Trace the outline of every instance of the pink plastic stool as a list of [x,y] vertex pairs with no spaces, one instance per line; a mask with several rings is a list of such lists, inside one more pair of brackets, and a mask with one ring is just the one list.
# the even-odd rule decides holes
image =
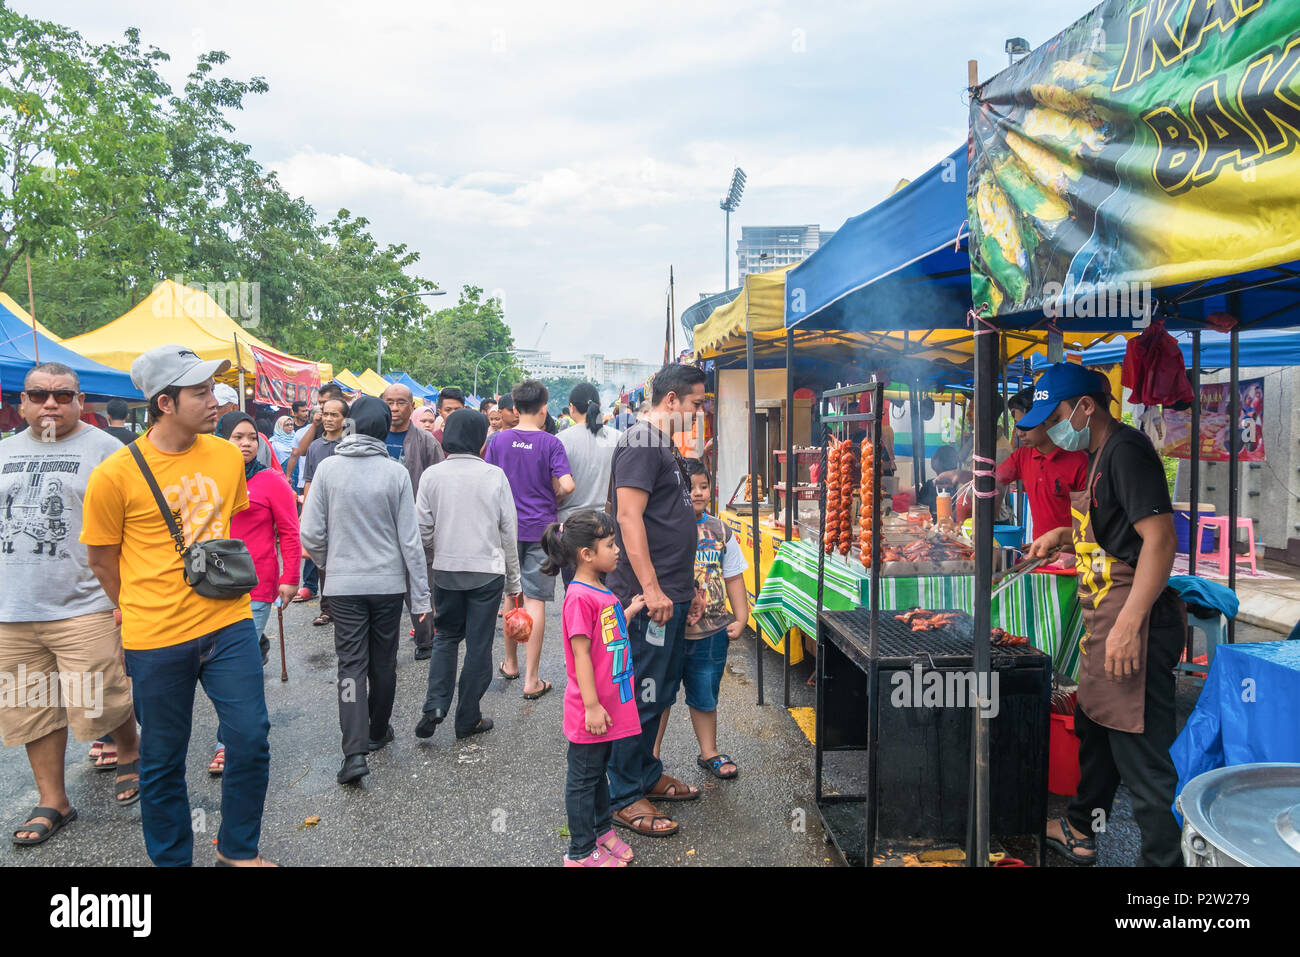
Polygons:
[[[1215,552],[1197,552],[1198,560],[1217,558],[1220,574],[1227,577],[1231,543],[1231,537],[1228,532],[1228,516],[1202,516],[1196,523],[1196,529],[1191,540],[1199,547],[1201,527],[1210,527],[1216,529],[1218,545],[1217,556]],[[1245,528],[1248,532],[1248,554],[1235,557],[1238,563],[1248,562],[1252,573],[1258,574],[1253,519],[1238,516],[1237,523],[1238,529]]]

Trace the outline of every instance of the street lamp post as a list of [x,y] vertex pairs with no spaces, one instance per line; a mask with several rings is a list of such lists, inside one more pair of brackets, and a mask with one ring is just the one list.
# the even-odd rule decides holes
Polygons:
[[736,167],[733,172],[733,176],[728,194],[719,204],[725,215],[724,242],[724,291],[730,288],[729,275],[730,255],[729,222],[730,214],[738,208],[746,181],[746,175],[741,168]]
[[[447,295],[445,290],[433,290],[435,291],[419,292],[400,296],[388,303],[384,310],[389,310],[397,303],[405,299],[418,297]],[[383,338],[382,326],[383,310],[379,315],[377,367],[376,372],[382,376]]]
[[475,366],[474,373],[474,380],[473,395],[478,396],[477,387],[478,371],[481,364],[485,359],[495,355],[505,355],[512,354],[511,350],[497,350],[499,351],[490,352],[480,357]]
[[1027,40],[1021,37],[1014,37],[1006,40],[1004,46],[1005,51],[1008,55],[1008,62],[1009,66],[1014,65],[1014,57],[1017,55],[1025,55],[1031,52],[1031,48]]
[[507,370],[504,368],[499,371],[496,377],[494,384],[494,397],[499,394],[499,382],[500,376]]

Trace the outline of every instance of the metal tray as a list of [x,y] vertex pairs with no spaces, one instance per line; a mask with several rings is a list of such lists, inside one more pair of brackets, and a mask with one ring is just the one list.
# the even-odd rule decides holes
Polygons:
[[1199,775],[1186,785],[1176,802],[1184,817],[1183,850],[1187,866],[1300,866],[1300,764],[1280,763],[1254,763],[1216,769]]

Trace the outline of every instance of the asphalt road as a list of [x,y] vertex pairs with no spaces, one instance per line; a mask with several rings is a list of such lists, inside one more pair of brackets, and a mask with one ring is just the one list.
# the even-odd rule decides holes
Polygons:
[[[261,846],[264,856],[287,865],[558,865],[567,847],[563,791],[565,744],[561,729],[564,674],[558,603],[550,606],[541,673],[555,684],[555,691],[534,703],[520,698],[519,682],[495,678],[482,704],[494,730],[459,743],[447,723],[426,743],[412,735],[427,684],[427,662],[414,662],[408,637],[399,656],[394,743],[370,758],[371,773],[360,787],[341,787],[334,779],[342,758],[334,689],[336,667],[330,628],[312,628],[317,602],[293,605],[285,614],[289,682],[281,683],[275,638],[264,682],[271,719],[272,761]],[[684,704],[675,709],[663,748],[668,772],[704,790],[698,801],[664,806],[682,825],[679,835],[661,840],[627,835],[643,865],[819,866],[840,863],[824,842],[813,799],[813,749],[781,703],[781,660],[765,652],[767,705],[757,707],[753,635],[734,641],[721,693],[719,745],[737,760],[742,772],[737,780],[720,783],[694,764],[698,752]],[[137,806],[123,809],[113,804],[113,775],[94,771],[81,742],[68,748],[67,787],[80,818],[45,845],[25,849],[0,840],[0,866],[147,865]],[[195,865],[214,862],[213,844],[220,821],[220,781],[206,775],[216,729],[215,713],[202,693],[198,694],[187,774],[196,824]],[[38,798],[22,748],[0,749],[0,813],[9,831],[19,826]],[[1122,787],[1106,833],[1100,836],[1099,864],[1134,867],[1138,858],[1138,832]],[[811,658],[792,672],[792,706],[812,706],[814,690],[805,686]],[[1195,704],[1197,688],[1180,683],[1179,726]],[[1033,840],[1006,840],[1007,850],[1032,862]],[[1274,640],[1280,636],[1244,625],[1237,638],[1243,641]],[[1063,813],[1066,798],[1049,798],[1049,813]],[[1048,866],[1073,866],[1048,853]],[[318,825],[302,826],[308,817],[320,817]]]
[[[261,853],[285,865],[559,865],[567,847],[563,789],[566,743],[561,730],[564,672],[558,603],[551,605],[541,670],[556,689],[536,702],[522,700],[518,682],[495,678],[483,702],[484,713],[496,722],[492,732],[457,742],[447,721],[427,743],[413,737],[427,682],[427,662],[413,661],[411,639],[403,637],[394,719],[397,740],[369,759],[371,771],[361,787],[340,787],[334,779],[342,759],[334,687],[336,666],[330,627],[311,627],[318,603],[294,604],[285,614],[289,681],[281,684],[274,618],[272,655],[264,674],[271,724],[271,772],[262,832]],[[751,637],[733,643],[720,706],[720,746],[739,762],[740,777],[719,782],[694,764],[698,751],[684,704],[675,710],[663,748],[668,772],[705,790],[697,801],[666,806],[683,825],[675,837],[655,839],[627,835],[641,864],[668,866],[727,865],[789,866],[829,864],[811,797],[812,749],[779,704],[756,707],[752,679],[754,643]],[[138,806],[122,809],[113,804],[113,774],[95,771],[81,742],[68,747],[67,788],[80,818],[42,846],[27,848],[0,841],[0,866],[147,865]],[[212,864],[220,818],[220,781],[206,775],[216,728],[215,712],[202,693],[198,694],[188,764],[190,796],[197,823],[195,865]],[[19,826],[38,798],[23,748],[0,749],[0,814],[8,832]],[[304,828],[304,820],[317,815],[321,822]],[[769,668],[780,661],[768,652]]]

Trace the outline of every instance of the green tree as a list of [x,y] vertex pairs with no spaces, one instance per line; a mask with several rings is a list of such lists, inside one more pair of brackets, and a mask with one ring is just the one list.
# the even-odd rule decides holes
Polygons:
[[391,369],[402,369],[419,381],[438,388],[453,386],[470,393],[474,386],[474,371],[477,364],[479,395],[489,395],[499,377],[503,390],[526,376],[509,353],[514,347],[512,332],[504,321],[500,302],[497,298],[483,299],[483,289],[467,284],[461,291],[457,305],[408,322],[387,334],[386,366],[391,355]]
[[600,385],[584,378],[574,377],[552,377],[541,379],[548,389],[549,397],[548,408],[552,415],[557,417],[568,408],[568,398],[573,387],[582,382],[588,382],[600,390]]

